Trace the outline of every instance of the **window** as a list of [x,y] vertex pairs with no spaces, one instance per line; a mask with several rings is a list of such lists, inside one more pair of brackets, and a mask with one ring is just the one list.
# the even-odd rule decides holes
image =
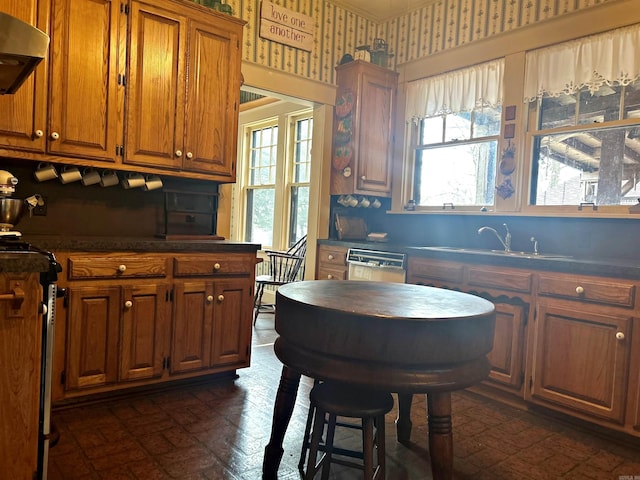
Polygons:
[[500,131],[501,108],[487,108],[471,112],[463,112],[424,119],[419,124],[420,138],[416,151],[416,163],[414,179],[414,199],[419,206],[468,205],[493,205],[494,198],[498,135]]
[[244,192],[245,213],[244,224],[244,240],[262,244],[264,248],[286,248],[292,245],[306,234],[308,225],[312,135],[313,127],[312,113],[308,112],[301,114],[288,114],[257,123],[245,125],[246,155],[246,169]]
[[[633,26],[527,53],[525,93],[529,106],[529,131],[533,154],[531,171],[530,204],[538,206],[572,206],[588,203],[597,206],[635,205],[640,194],[640,68],[634,54],[628,55],[640,41],[640,26]],[[574,68],[577,57],[581,63],[581,69]]]
[[246,225],[245,240],[268,245],[273,245],[277,155],[278,133],[278,125],[269,125],[262,127],[257,127],[251,130],[249,152],[249,178],[246,190]]
[[503,59],[441,75],[410,83],[407,89],[407,121],[415,125],[413,132],[415,155],[413,174],[412,197],[418,207],[436,207],[485,206],[494,204],[498,142],[501,129]]

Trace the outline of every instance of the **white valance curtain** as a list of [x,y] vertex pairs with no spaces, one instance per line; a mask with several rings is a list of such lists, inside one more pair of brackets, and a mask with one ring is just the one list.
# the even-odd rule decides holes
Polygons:
[[527,103],[543,96],[557,97],[563,94],[572,94],[586,86],[592,94],[603,85],[627,85],[640,77],[640,56],[637,51],[640,44],[640,24],[635,25],[537,50],[526,53],[526,67],[524,97]]
[[502,104],[502,92],[504,65],[504,59],[500,59],[444,74],[413,81],[407,84],[406,118],[408,122],[450,113],[467,112],[486,106],[498,106]]

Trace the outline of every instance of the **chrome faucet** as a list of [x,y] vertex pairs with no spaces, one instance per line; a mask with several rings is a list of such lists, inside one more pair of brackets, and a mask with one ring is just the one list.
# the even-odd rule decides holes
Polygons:
[[511,234],[508,227],[506,223],[502,223],[506,231],[505,236],[503,240],[496,230],[490,227],[486,226],[480,227],[478,230],[478,235],[479,235],[486,231],[489,231],[493,233],[504,247],[504,251],[508,253],[511,251]]

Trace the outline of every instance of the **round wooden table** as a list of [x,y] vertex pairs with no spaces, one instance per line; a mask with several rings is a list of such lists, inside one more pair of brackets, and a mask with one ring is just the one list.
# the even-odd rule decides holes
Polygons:
[[397,421],[398,441],[408,442],[411,428],[410,415],[411,396],[415,393],[427,393],[430,461],[434,480],[451,479],[453,474],[453,450],[451,416],[451,391],[475,384],[488,376],[489,365],[486,355],[492,350],[496,310],[491,302],[473,295],[443,289],[400,283],[316,280],[291,283],[280,287],[276,295],[276,311],[275,328],[279,335],[274,345],[275,353],[284,365],[275,402],[271,435],[263,460],[263,480],[275,480],[283,451],[283,439],[293,410],[301,375],[306,375],[315,379],[339,381],[399,393],[399,416]]

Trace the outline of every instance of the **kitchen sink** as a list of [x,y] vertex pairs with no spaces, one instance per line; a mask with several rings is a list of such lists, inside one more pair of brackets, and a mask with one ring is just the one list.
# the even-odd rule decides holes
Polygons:
[[540,253],[536,254],[532,252],[516,251],[512,251],[506,252],[503,250],[483,249],[460,247],[436,246],[429,246],[425,247],[419,247],[426,250],[449,252],[456,252],[472,254],[477,254],[514,257],[522,258],[541,259],[565,259],[572,258],[571,256],[558,254],[546,253]]

